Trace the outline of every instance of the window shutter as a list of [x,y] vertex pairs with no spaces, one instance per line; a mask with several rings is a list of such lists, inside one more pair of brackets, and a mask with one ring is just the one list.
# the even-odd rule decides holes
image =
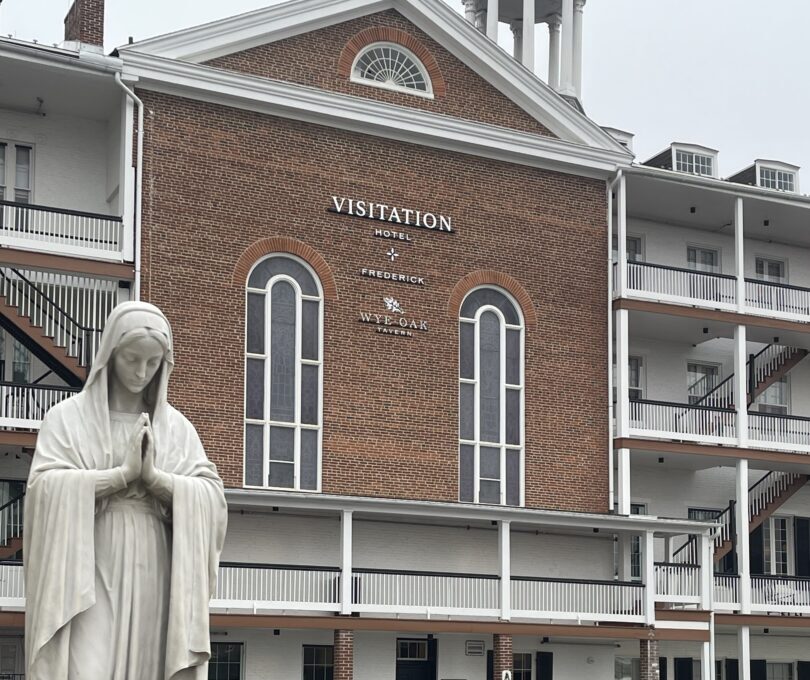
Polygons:
[[794,522],[795,552],[795,568],[796,576],[805,577],[810,576],[810,519],[801,517],[795,517]]
[[537,680],[553,680],[553,653],[549,652],[538,652],[536,656],[537,674]]
[[755,575],[764,573],[763,534],[762,524],[750,533],[749,542],[750,564],[750,572]]
[[693,658],[674,658],[674,672],[675,680],[694,680],[693,675]]
[[739,665],[738,660],[734,659],[725,659],[725,680],[739,680]]
[[494,654],[493,650],[487,650],[486,663],[486,676],[487,680],[494,680]]
[[751,680],[767,680],[767,665],[766,660],[751,660],[750,664],[751,672]]
[[667,657],[659,657],[659,680],[667,680]]

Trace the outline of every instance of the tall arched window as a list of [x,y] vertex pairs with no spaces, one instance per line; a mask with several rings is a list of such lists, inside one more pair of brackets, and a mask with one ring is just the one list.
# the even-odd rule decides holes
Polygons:
[[310,268],[300,260],[288,255],[272,255],[256,263],[248,278],[246,298],[245,435],[245,485],[250,486],[310,490],[320,490],[322,360],[321,335],[323,297],[320,282]]
[[470,292],[462,303],[460,312],[459,399],[459,497],[462,502],[470,502],[519,506],[524,504],[524,322],[518,306],[503,290],[482,286]]

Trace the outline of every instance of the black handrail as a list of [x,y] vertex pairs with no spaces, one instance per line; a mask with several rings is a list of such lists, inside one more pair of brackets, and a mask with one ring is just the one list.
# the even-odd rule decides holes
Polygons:
[[784,283],[774,282],[757,279],[745,278],[745,283],[754,283],[763,285],[800,291],[805,292],[810,292],[810,288],[793,285]]
[[701,565],[694,563],[687,563],[669,562],[663,561],[661,562],[654,562],[654,566],[677,567],[682,567],[686,568],[699,569]]
[[[78,329],[85,331],[94,331],[99,330],[92,328],[83,326],[68,313],[64,310],[46,294],[43,292],[17,269],[8,267],[13,272],[36,293],[47,301],[69,321],[73,323]],[[6,267],[0,267],[0,276],[10,279],[5,272]]]
[[123,218],[119,216],[114,216],[75,210],[58,208],[50,206],[45,206],[37,204],[0,200],[0,205],[8,206],[17,208],[32,209],[38,211],[97,219],[101,219],[120,223],[123,222]]
[[687,409],[703,410],[707,411],[729,413],[736,413],[736,409],[724,407],[704,406],[696,404],[687,404],[654,400],[642,399],[632,399],[631,397],[630,402],[635,403],[674,407],[678,408]]
[[500,580],[498,575],[471,573],[455,573],[428,571],[402,570],[386,569],[352,568],[352,574],[369,574],[392,575],[420,576],[433,577],[448,577],[475,578],[487,580]]
[[0,507],[0,512],[1,512],[5,509],[18,501],[24,497],[26,493],[24,489],[23,492]]
[[810,582],[810,577],[805,577],[789,575],[758,574],[751,574],[751,579],[755,578],[769,580],[785,580],[799,582]]
[[630,586],[636,588],[643,588],[645,584],[639,581],[602,580],[578,579],[544,577],[511,576],[511,581],[532,582],[562,583],[569,584],[599,585],[618,586]]
[[802,421],[810,421],[810,417],[793,415],[788,414],[768,413],[763,413],[755,411],[749,411],[748,414],[751,415],[766,417],[772,417],[780,419]]
[[[735,374],[733,373],[722,381],[711,390],[701,397],[695,404],[699,404],[724,385],[733,379]],[[746,368],[761,355],[774,345],[770,344],[767,345],[746,362]]]
[[708,272],[692,269],[672,266],[640,261],[632,261],[628,260],[628,265],[637,265],[672,271],[676,271],[691,274],[695,274],[715,278],[733,280],[737,278],[735,275],[731,275],[718,273]]
[[298,565],[288,565],[280,564],[258,563],[226,562],[220,562],[219,567],[242,568],[248,568],[260,570],[268,570],[272,569],[276,570],[295,571],[321,571],[338,573],[342,570],[338,567],[328,566]]

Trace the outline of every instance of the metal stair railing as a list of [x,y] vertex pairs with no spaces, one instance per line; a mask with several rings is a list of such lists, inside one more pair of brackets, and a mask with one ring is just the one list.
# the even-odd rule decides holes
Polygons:
[[11,540],[22,537],[23,525],[23,515],[25,492],[24,490],[20,495],[10,500],[2,506],[0,506],[0,546],[7,546]]

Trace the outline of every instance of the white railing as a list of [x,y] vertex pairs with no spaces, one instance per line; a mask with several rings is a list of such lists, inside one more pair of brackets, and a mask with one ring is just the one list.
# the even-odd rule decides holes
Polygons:
[[640,622],[644,620],[644,585],[634,582],[569,580],[513,577],[511,583],[512,612],[515,617],[548,619],[559,618],[570,618],[580,620],[602,620]]
[[736,278],[732,276],[698,271],[643,262],[628,262],[628,270],[627,285],[629,290],[646,294],[643,296],[663,301],[684,302],[703,302],[714,308],[733,307],[736,302]]
[[810,453],[810,418],[795,416],[748,412],[748,431],[749,439],[757,442],[759,446],[766,448],[786,449]]
[[751,576],[751,611],[791,613],[808,613],[810,609],[810,579],[794,577],[778,576]]
[[53,386],[33,384],[20,384],[5,382],[0,382],[0,428],[38,429],[45,414],[52,406],[78,393],[81,389],[65,386]]
[[23,521],[24,493],[8,502],[0,509],[0,546],[6,546],[12,540],[22,537]]
[[268,566],[223,564],[219,570],[215,593],[210,606],[217,609],[282,609],[339,611],[340,573],[338,569],[324,568],[296,568],[276,565]]
[[656,601],[682,603],[699,603],[701,586],[700,573],[700,568],[698,564],[663,563],[655,563]]
[[500,616],[498,584],[500,579],[493,576],[423,572],[396,572],[384,570],[355,570],[352,575],[353,609],[359,612],[416,613],[421,614],[465,614],[483,616]]
[[663,438],[719,443],[734,443],[736,439],[736,412],[728,409],[646,400],[630,400],[630,433]]
[[123,261],[123,226],[121,218],[110,216],[0,201],[0,245],[83,257],[100,258],[117,261]]
[[797,348],[775,344],[771,344],[755,355],[753,367],[756,385],[759,385],[769,377],[785,363],[795,353],[799,351]]
[[771,471],[750,488],[748,493],[749,513],[749,521],[765,510],[775,501],[791,486],[804,476],[798,473],[790,472]]
[[722,609],[731,610],[739,609],[740,606],[739,575],[714,574],[714,596],[715,606]]
[[0,606],[7,608],[23,608],[25,603],[25,597],[23,567],[21,563],[0,563]]
[[0,295],[4,296],[7,304],[15,308],[20,315],[28,318],[33,325],[41,328],[44,335],[51,338],[57,346],[65,348],[68,355],[79,359],[81,365],[89,365],[95,353],[105,322],[118,300],[118,281],[113,279],[4,266],[0,268]]
[[755,279],[745,279],[746,305],[757,310],[766,310],[780,316],[793,317],[810,317],[810,289],[771,282],[760,281]]

